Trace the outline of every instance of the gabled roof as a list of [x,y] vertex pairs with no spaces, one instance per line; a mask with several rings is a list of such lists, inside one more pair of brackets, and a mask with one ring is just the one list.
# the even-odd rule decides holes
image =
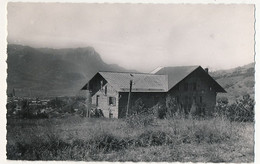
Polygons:
[[133,80],[132,91],[133,92],[167,92],[168,90],[168,82],[167,75],[156,75],[152,74],[136,73],[113,72],[112,72],[99,72],[99,73],[115,90],[123,92],[129,92],[130,80]]
[[132,91],[133,92],[167,92],[175,86],[180,82],[190,75],[196,70],[202,72],[204,76],[212,81],[215,87],[217,92],[226,92],[209,74],[205,72],[203,68],[199,66],[178,66],[176,67],[161,67],[154,70],[153,73],[144,73],[110,72],[98,72],[92,79],[96,76],[102,76],[116,91],[121,92],[129,92],[130,82],[130,80],[133,80]]
[[204,74],[204,76],[210,80],[213,84],[216,90],[216,92],[222,92],[226,93],[226,92],[211,76],[206,72],[205,71],[201,66],[177,66],[175,67],[164,67],[160,69],[156,70],[158,71],[153,74],[160,75],[168,75],[168,88],[169,90],[172,88],[187,77],[193,72],[195,72],[195,70],[200,71]]
[[155,72],[153,73],[156,75],[168,75],[168,88],[171,89],[173,87],[187,76],[192,72],[198,68],[200,66],[178,66],[174,67],[163,67],[158,70]]

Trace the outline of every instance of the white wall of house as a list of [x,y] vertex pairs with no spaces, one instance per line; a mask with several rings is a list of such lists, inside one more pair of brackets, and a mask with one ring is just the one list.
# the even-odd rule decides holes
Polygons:
[[112,118],[118,118],[118,106],[119,102],[118,95],[119,95],[117,91],[110,85],[107,82],[101,89],[92,96],[92,104],[98,106],[96,107],[102,110],[105,117],[109,118],[109,114],[111,111],[112,115]]

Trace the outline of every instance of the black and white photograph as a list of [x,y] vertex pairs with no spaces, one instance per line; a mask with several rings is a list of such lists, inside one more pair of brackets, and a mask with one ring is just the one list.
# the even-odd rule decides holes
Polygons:
[[120,3],[86,3],[46,2],[10,2],[6,4],[7,17],[6,60],[6,117],[6,161],[40,161],[127,162],[236,163],[254,163],[255,155],[255,43],[255,4],[200,4]]

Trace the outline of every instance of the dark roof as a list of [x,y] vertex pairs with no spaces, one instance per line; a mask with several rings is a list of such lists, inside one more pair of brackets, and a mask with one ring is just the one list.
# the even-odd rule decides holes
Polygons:
[[154,74],[159,75],[168,75],[168,88],[169,90],[175,86],[177,84],[188,76],[193,72],[196,70],[203,72],[204,72],[204,75],[213,83],[215,88],[216,88],[216,92],[226,92],[209,74],[205,72],[205,70],[200,66],[177,66],[175,67],[163,67],[156,69],[158,70],[153,71]]
[[153,74],[160,75],[168,75],[168,88],[170,89],[182,80],[192,72],[200,66],[178,66],[176,67],[162,67],[159,69]]
[[227,92],[207,73],[206,73],[202,67],[198,66],[179,66],[175,67],[161,67],[157,69],[151,73],[144,73],[110,72],[98,72],[94,77],[98,74],[102,76],[114,89],[120,92],[129,92],[130,80],[133,80],[132,91],[133,92],[167,92],[177,84],[183,80],[196,70],[199,70],[205,72],[205,75],[208,78],[213,82],[217,92]]
[[123,92],[129,92],[130,80],[133,80],[132,91],[133,92],[167,92],[168,90],[167,79],[167,75],[158,75],[150,74],[138,73],[112,72],[99,72],[99,73],[115,90]]

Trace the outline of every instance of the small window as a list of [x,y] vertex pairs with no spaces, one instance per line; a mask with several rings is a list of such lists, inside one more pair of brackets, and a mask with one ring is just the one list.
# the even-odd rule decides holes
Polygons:
[[114,97],[109,97],[109,105],[117,106],[116,105],[116,98]]
[[184,91],[188,91],[188,83],[184,83]]
[[107,86],[105,86],[105,95],[107,95]]
[[192,87],[194,92],[195,91],[197,90],[197,84],[195,83],[194,82]]
[[103,90],[103,80],[100,81],[101,86],[101,90]]
[[96,98],[96,106],[100,105],[99,104],[99,95],[97,95]]

